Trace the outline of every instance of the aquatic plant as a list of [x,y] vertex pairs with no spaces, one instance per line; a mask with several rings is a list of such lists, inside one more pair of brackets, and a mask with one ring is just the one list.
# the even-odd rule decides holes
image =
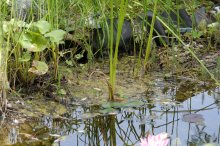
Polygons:
[[141,141],[141,146],[167,146],[169,142],[168,134],[166,133],[160,133],[160,134],[153,136],[155,135],[149,135],[151,134],[147,135],[147,136],[146,138],[142,138],[140,139]]
[[117,30],[118,28],[116,40],[116,45],[114,51],[113,50],[113,16],[113,0],[111,0],[110,6],[111,8],[110,15],[111,19],[110,22],[110,41],[109,39],[110,51],[110,85],[112,90],[109,91],[109,100],[113,101],[114,99],[114,94],[116,79],[116,73],[118,58],[118,52],[120,39],[125,16],[126,15],[126,11],[128,4],[128,0],[122,0],[120,4],[120,7],[119,16]]

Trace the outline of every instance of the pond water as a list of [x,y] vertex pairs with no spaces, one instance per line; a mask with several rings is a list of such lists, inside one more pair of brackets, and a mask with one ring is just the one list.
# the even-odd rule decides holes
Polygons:
[[139,141],[140,137],[144,136],[147,131],[154,134],[158,134],[162,132],[168,132],[171,138],[171,145],[202,145],[202,143],[206,143],[215,142],[219,144],[220,128],[220,121],[219,108],[220,102],[217,101],[220,99],[219,89],[217,89],[210,93],[207,92],[201,93],[188,99],[182,103],[173,105],[163,103],[163,105],[159,104],[149,105],[142,106],[138,108],[131,108],[131,107],[120,109],[116,115],[112,114],[107,116],[98,116],[94,118],[86,119],[82,115],[88,111],[81,107],[77,107],[73,114],[74,119],[79,119],[78,124],[71,125],[70,132],[64,140],[59,143],[59,145],[64,146],[75,145],[79,146],[86,145],[90,145],[94,146],[101,145],[115,145],[119,146],[128,145],[139,145]]
[[205,143],[216,143],[216,145],[220,145],[220,115],[219,111],[220,105],[220,88],[213,89],[215,90],[203,92],[184,100],[180,102],[171,96],[171,94],[167,95],[167,99],[161,98],[154,100],[127,101],[126,103],[107,103],[102,105],[84,106],[80,106],[74,105],[70,114],[66,114],[63,118],[54,119],[47,116],[37,121],[31,121],[18,125],[12,125],[4,131],[5,136],[4,140],[8,145],[12,144],[19,145],[47,145],[70,146],[125,146],[140,145],[140,138],[146,135],[147,132],[155,135],[166,131],[170,137],[170,145],[175,146],[199,146]]

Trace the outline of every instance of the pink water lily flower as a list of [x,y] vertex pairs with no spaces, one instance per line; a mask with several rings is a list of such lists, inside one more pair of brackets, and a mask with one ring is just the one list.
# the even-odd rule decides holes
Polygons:
[[141,146],[167,146],[169,142],[168,134],[166,133],[161,133],[157,135],[156,136],[152,135],[149,134],[146,138],[141,138]]

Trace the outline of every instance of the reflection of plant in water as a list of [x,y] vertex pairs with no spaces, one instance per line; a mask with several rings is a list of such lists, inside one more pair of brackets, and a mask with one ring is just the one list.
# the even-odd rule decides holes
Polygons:
[[201,129],[198,125],[194,126],[196,127],[196,131],[194,132],[196,132],[193,136],[192,134],[191,141],[188,142],[192,144],[197,144],[201,145],[205,143],[212,143],[216,142],[217,138],[216,138],[215,134],[212,136],[206,132],[204,131],[206,126],[201,126]]
[[146,133],[145,129],[145,125],[141,125],[141,133],[138,129],[136,123],[133,119],[136,114],[135,110],[131,112],[125,111],[118,115],[99,115],[94,118],[83,116],[78,116],[80,115],[84,115],[88,113],[93,114],[97,112],[97,109],[94,107],[84,107],[82,108],[77,108],[77,109],[73,111],[72,116],[68,117],[73,120],[69,120],[64,123],[63,122],[58,126],[64,127],[60,129],[66,129],[63,131],[59,133],[63,133],[61,135],[70,133],[75,134],[77,134],[77,137],[78,145],[86,144],[87,145],[95,146],[108,145],[112,146],[121,144],[121,142],[125,144],[126,145],[134,145],[134,144],[139,142],[141,136],[139,135],[143,134],[142,135]]

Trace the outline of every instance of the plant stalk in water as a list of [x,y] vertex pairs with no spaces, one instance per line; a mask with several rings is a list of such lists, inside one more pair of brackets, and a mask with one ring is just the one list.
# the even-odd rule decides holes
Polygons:
[[[122,29],[124,21],[124,18],[126,14],[127,4],[128,6],[128,0],[121,0],[120,7],[118,22],[117,30],[116,45],[114,51],[113,50],[113,43],[114,39],[113,37],[114,33],[113,22],[114,21],[113,16],[113,0],[111,0],[110,4],[111,6],[111,12],[110,32],[110,83],[112,88],[112,92],[109,92],[109,100],[114,100],[114,94],[116,78],[116,73],[118,58],[118,48],[121,37]],[[114,52],[114,57],[113,55]]]
[[153,13],[153,17],[151,23],[150,31],[149,35],[148,40],[146,51],[146,53],[144,61],[144,64],[145,66],[149,58],[151,50],[152,36],[153,38],[154,25],[156,18],[157,8],[157,4],[158,0],[155,0],[154,8]]

